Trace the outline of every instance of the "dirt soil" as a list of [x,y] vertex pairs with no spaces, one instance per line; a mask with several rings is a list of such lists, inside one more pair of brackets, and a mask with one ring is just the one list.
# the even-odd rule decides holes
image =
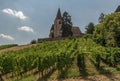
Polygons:
[[8,51],[13,51],[22,49],[26,48],[37,45],[35,44],[30,44],[26,45],[22,45],[13,47],[0,50],[0,53]]
[[89,76],[83,77],[73,78],[65,79],[53,80],[55,79],[51,80],[47,80],[50,81],[120,81],[120,74],[114,74],[112,75],[99,75]]

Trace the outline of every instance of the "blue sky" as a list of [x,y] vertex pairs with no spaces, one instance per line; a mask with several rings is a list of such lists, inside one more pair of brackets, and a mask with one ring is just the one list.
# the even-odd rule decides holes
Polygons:
[[98,18],[101,12],[105,13],[106,14],[113,13],[117,7],[119,4],[120,6],[120,0],[0,0],[0,45],[5,44],[17,43],[18,44],[26,44],[30,42],[31,40],[39,38],[44,38],[49,36],[49,31],[53,23],[59,7],[61,8],[61,12],[67,11],[72,17],[72,21],[74,26],[79,26],[79,27],[83,33],[85,30],[85,26],[90,22],[94,22],[96,25],[98,22]]

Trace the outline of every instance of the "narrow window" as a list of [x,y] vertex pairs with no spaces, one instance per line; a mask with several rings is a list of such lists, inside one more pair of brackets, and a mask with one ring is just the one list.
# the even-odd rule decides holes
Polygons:
[[61,24],[61,21],[59,21],[59,24]]

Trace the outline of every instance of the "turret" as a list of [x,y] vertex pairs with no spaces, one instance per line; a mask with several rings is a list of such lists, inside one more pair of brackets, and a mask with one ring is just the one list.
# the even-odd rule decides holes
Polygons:
[[58,8],[58,10],[54,23],[54,38],[57,38],[62,36],[62,29],[61,31],[62,23],[62,18],[60,8]]
[[58,13],[57,11],[56,19],[62,19],[60,8],[58,8]]

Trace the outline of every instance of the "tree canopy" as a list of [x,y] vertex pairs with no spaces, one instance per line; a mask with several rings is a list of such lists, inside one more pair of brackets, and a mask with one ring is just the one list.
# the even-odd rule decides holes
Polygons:
[[85,30],[86,28],[86,34],[93,34],[94,28],[95,27],[93,22],[91,22],[86,26]]
[[116,13],[114,13],[107,15],[106,16],[106,17],[102,19],[102,22],[95,27],[95,31],[94,32],[93,37],[96,42],[102,44],[100,45],[107,46],[116,47],[116,46],[120,47],[120,12]]
[[99,19],[98,20],[100,24],[103,20],[105,16],[105,14],[103,13],[101,13]]
[[65,12],[63,13],[62,22],[62,37],[65,37],[72,36],[73,32],[72,34],[72,27],[71,16],[67,13],[69,12]]

